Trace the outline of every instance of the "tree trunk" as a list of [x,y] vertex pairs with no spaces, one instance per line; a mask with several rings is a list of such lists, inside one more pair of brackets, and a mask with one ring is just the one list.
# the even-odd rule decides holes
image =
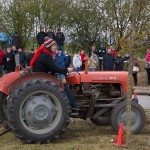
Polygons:
[[132,30],[132,35],[131,40],[132,42],[130,50],[130,55],[129,68],[128,72],[129,70],[128,82],[127,97],[126,110],[127,108],[127,117],[126,115],[127,122],[126,137],[126,141],[127,145],[130,143],[131,139],[131,108],[132,92],[132,88],[130,88],[134,85],[132,85],[133,81],[132,76],[133,60],[134,52],[135,48],[135,44],[136,28],[136,12],[137,4],[137,0],[133,0],[132,9],[131,14],[132,12],[132,18],[131,22]]

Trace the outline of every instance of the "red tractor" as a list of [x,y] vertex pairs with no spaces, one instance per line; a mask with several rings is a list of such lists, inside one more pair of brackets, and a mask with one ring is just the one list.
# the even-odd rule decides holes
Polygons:
[[[78,110],[71,110],[70,103],[63,89],[64,88],[63,84],[53,76],[49,74],[41,73],[34,73],[28,68],[24,70],[16,70],[15,72],[7,74],[0,79],[0,119],[1,123],[6,124],[9,129],[13,132],[15,136],[21,140],[26,143],[48,143],[57,138],[65,131],[67,126],[69,123],[70,117],[77,118],[87,119],[88,117],[94,124],[101,125],[111,125],[116,132],[118,129],[120,122],[123,122],[126,128],[126,108],[127,88],[128,72],[116,72],[114,71],[110,72],[105,71],[87,72],[87,65],[85,71],[77,73],[72,73],[67,76],[66,81],[68,85],[74,94],[77,100],[84,103]],[[131,101],[132,108],[131,115],[132,121],[132,125],[131,129],[133,133],[137,134],[143,129],[145,122],[146,116],[144,110],[137,102]]]

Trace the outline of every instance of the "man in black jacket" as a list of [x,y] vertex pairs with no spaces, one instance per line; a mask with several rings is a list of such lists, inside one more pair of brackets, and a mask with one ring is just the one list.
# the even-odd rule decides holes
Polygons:
[[[51,72],[53,74],[58,73],[66,75],[68,71],[69,72],[71,72],[74,70],[71,68],[64,68],[57,66],[54,60],[53,59],[53,55],[57,49],[57,46],[54,40],[52,39],[50,39],[45,42],[44,43],[36,52],[33,58],[30,63],[30,67],[31,66],[33,67],[33,71],[36,72],[43,72],[47,73]],[[64,84],[64,91],[66,92],[67,96],[71,103],[71,106],[74,108],[76,108],[79,104],[76,103],[75,100],[74,96],[72,92],[69,88],[67,84]]]
[[19,57],[20,65],[25,68],[27,62],[27,58],[25,53],[24,53],[22,48],[19,48],[18,51],[19,52],[15,55],[19,55]]
[[64,34],[61,32],[61,29],[58,29],[56,36],[56,42],[58,46],[58,49],[61,49],[63,51],[64,44],[65,38]]
[[41,28],[39,33],[37,35],[37,42],[40,47],[44,42],[44,39],[47,35],[48,34],[44,32],[44,28]]
[[48,29],[47,36],[51,39],[55,40],[55,38],[56,38],[54,33],[52,29]]
[[106,54],[104,55],[103,59],[104,71],[113,71],[114,69],[114,65],[115,59],[113,55],[111,53],[111,49],[108,49]]
[[122,57],[120,53],[118,53],[117,57],[115,59],[115,71],[122,71],[123,69],[123,63],[124,59]]
[[31,50],[27,57],[27,65],[30,66],[30,62],[32,59],[35,53],[34,49],[31,49]]
[[22,44],[22,40],[21,37],[18,32],[15,32],[14,37],[13,35],[12,45],[16,47],[16,49],[17,49],[23,46]]
[[103,58],[106,53],[106,48],[103,46],[101,46],[98,51],[97,53],[99,60],[99,69],[102,70],[103,70]]
[[6,49],[6,54],[5,54],[3,62],[4,66],[4,70],[8,73],[15,71],[15,59],[14,55],[9,47]]

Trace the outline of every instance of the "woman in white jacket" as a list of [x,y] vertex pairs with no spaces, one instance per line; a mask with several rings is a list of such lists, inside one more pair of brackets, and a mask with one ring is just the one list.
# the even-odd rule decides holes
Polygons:
[[75,71],[75,72],[79,72],[82,65],[82,59],[81,61],[80,51],[76,51],[78,52],[74,55],[73,60],[73,64]]

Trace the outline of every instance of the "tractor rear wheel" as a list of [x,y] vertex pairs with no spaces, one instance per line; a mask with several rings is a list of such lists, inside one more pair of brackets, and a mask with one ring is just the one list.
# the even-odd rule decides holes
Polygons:
[[53,140],[57,139],[65,129],[66,127],[69,123],[69,118],[71,113],[69,101],[66,96],[63,90],[59,88],[56,84],[48,80],[39,79],[36,79],[28,81],[17,88],[8,99],[8,106],[6,112],[6,117],[8,125],[11,129],[15,135],[17,137],[26,143],[48,143]]
[[[146,117],[146,115],[144,109],[137,103],[132,101],[131,104],[131,132],[135,134],[141,133],[139,132],[144,128]],[[111,116],[111,123],[113,128],[117,133],[119,126],[119,124],[122,123],[124,124],[125,131],[126,129],[126,113],[127,115],[126,108],[126,101],[122,101],[124,102],[119,103],[117,106],[113,108]]]
[[6,105],[7,101],[6,98],[7,100],[7,95],[5,95],[5,94],[0,92],[0,124],[2,124],[6,121],[5,119]]

